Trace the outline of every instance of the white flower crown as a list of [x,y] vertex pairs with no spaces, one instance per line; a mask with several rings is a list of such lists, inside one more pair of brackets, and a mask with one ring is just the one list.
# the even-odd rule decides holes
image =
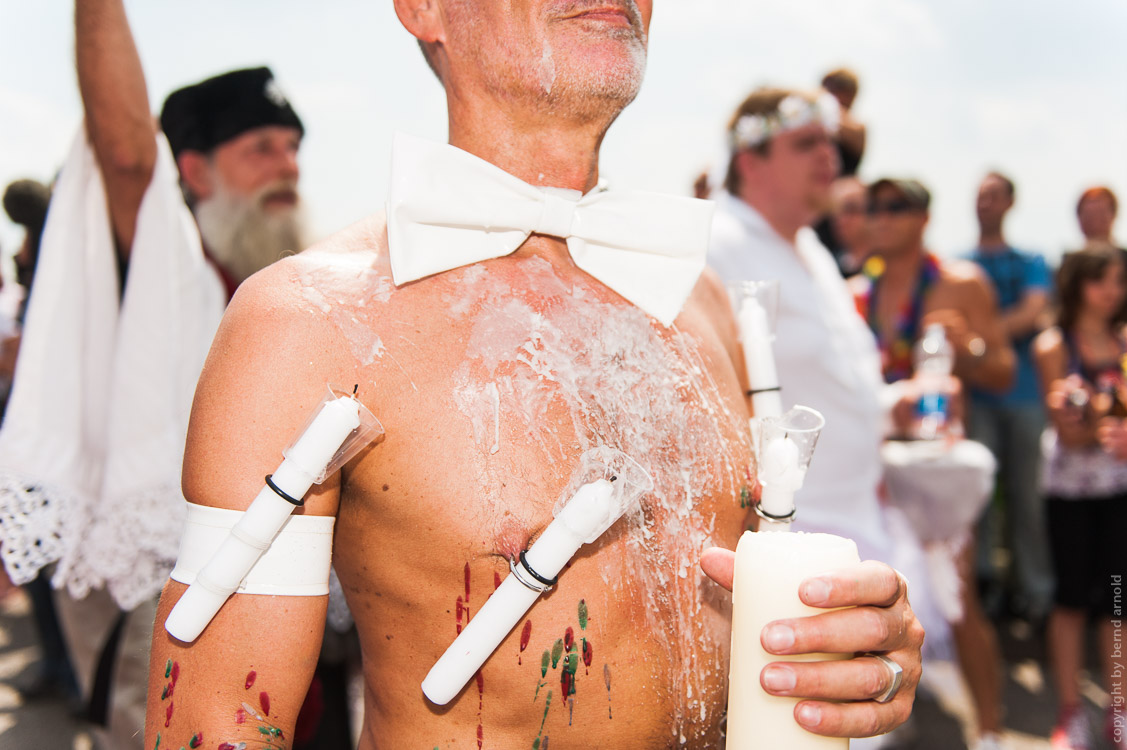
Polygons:
[[763,114],[746,114],[740,117],[729,135],[731,148],[735,151],[750,149],[761,145],[779,134],[805,126],[818,121],[831,133],[836,132],[840,122],[840,105],[829,93],[824,93],[812,102],[801,96],[792,94],[785,97],[774,112]]

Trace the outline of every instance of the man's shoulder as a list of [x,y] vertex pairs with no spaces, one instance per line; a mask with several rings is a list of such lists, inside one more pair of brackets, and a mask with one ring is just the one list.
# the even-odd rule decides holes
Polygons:
[[373,296],[387,298],[393,289],[386,249],[386,237],[382,215],[376,215],[345,228],[299,253],[283,258],[253,275],[240,285],[228,309],[227,317],[259,317],[262,313],[277,317],[301,316],[304,326],[315,326],[320,321],[327,320],[334,309],[363,303],[365,299]]
[[945,258],[939,262],[939,272],[938,287],[948,293],[966,301],[981,300],[984,296],[992,301],[995,297],[994,287],[984,270],[977,264],[970,260]]

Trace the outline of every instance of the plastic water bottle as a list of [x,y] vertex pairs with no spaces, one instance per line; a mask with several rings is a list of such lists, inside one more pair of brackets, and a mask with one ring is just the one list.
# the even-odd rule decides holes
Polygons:
[[952,348],[946,337],[944,326],[940,324],[930,324],[925,329],[924,335],[917,343],[914,349],[915,373],[921,388],[921,393],[917,406],[917,438],[925,440],[935,440],[945,432],[949,408],[948,379],[952,371],[954,361]]

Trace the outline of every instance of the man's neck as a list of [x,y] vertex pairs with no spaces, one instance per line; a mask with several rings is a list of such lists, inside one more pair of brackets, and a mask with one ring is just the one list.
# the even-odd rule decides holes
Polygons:
[[793,246],[795,245],[798,231],[812,222],[812,218],[808,209],[796,209],[773,200],[771,195],[754,190],[744,186],[737,197],[755,209],[765,220],[777,234]]
[[926,252],[922,246],[914,250],[883,256],[884,262],[884,269],[879,278],[879,282],[883,289],[891,289],[906,290],[910,295],[914,288],[913,281],[918,275]]
[[524,117],[488,101],[483,105],[451,98],[450,103],[449,132],[450,143],[494,165],[532,185],[573,189],[586,193],[597,185],[599,149],[606,131],[613,121],[613,117],[577,122],[573,119],[540,115]]
[[998,251],[1006,249],[1009,246],[1005,239],[1001,227],[994,229],[985,229],[981,230],[978,245],[979,249],[987,251]]

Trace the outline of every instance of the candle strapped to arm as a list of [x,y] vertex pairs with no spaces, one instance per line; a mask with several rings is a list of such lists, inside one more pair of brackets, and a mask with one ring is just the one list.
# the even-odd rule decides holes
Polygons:
[[649,473],[623,452],[600,446],[581,455],[581,465],[553,509],[554,519],[532,546],[510,562],[510,573],[434,665],[422,683],[423,692],[433,704],[444,705],[454,699],[542,594],[553,586],[559,573],[582,545],[595,542],[653,486]]
[[797,490],[801,488],[819,436],[826,421],[818,411],[803,406],[797,406],[780,416],[754,417],[750,420],[758,468],[758,479],[762,489],[756,511],[760,518],[759,531],[787,531],[796,514],[794,500]]
[[754,413],[758,417],[777,416],[783,414],[783,408],[773,346],[777,310],[779,285],[777,281],[746,281],[728,285],[736,315]]
[[380,423],[354,396],[331,390],[295,440],[283,453],[284,459],[273,474],[266,476],[266,484],[230,532],[219,548],[178,601],[166,620],[165,628],[174,637],[187,643],[196,639],[266,551],[295,508],[301,505],[311,486],[322,482],[384,431]]

